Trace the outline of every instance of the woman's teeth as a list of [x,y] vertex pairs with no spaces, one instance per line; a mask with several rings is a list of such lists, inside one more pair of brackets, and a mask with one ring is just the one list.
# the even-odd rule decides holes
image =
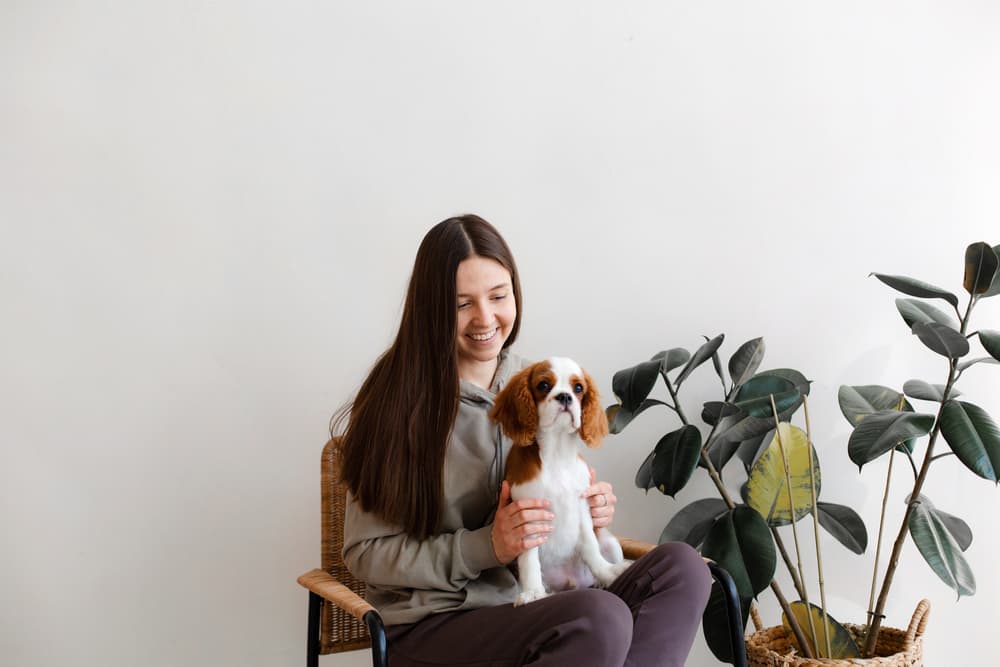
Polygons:
[[492,330],[481,334],[468,334],[472,339],[476,341],[483,342],[489,340],[496,334],[497,330],[496,328]]

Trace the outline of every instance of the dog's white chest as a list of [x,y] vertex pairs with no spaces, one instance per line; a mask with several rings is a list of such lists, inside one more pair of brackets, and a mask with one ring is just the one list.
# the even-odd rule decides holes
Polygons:
[[589,471],[585,463],[578,457],[567,465],[544,465],[540,475],[532,481],[515,486],[511,492],[513,499],[530,498],[544,498],[550,502],[550,511],[554,514],[553,530],[546,543],[541,546],[539,554],[543,569],[549,565],[563,562],[573,557],[578,547],[583,527],[589,520],[589,507],[582,495],[589,484]]

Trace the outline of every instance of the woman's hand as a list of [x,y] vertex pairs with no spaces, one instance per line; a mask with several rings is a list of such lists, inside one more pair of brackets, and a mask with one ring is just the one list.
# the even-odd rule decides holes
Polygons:
[[505,565],[515,560],[520,554],[545,542],[552,529],[553,514],[548,510],[549,501],[544,499],[523,499],[511,502],[509,483],[504,479],[501,486],[499,502],[491,532],[492,546],[499,562]]
[[581,496],[588,500],[592,519],[595,529],[609,526],[612,522],[617,500],[610,483],[604,482],[596,482],[596,475],[595,471],[591,466],[590,471],[590,485]]

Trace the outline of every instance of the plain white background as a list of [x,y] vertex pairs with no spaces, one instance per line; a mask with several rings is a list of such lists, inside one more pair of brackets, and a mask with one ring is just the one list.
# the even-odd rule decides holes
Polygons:
[[[766,337],[765,368],[794,367],[812,379],[812,424],[824,471],[824,499],[855,506],[875,533],[885,462],[856,471],[845,455],[850,428],[836,407],[838,385],[944,380],[944,363],[909,334],[893,304],[896,293],[867,275],[872,271],[910,275],[961,293],[963,249],[972,241],[1000,242],[1000,10],[994,2],[306,2],[4,1],[0,7],[0,527],[0,657],[5,664],[31,667],[133,665],[297,665],[304,657],[306,594],[294,581],[319,560],[318,461],[330,414],[348,398],[393,335],[413,256],[424,231],[448,215],[475,211],[498,225],[517,255],[524,286],[522,355],[572,355],[593,373],[610,404],[612,374],[670,346],[697,347],[704,336],[726,333],[722,362],[747,338]],[[977,576],[978,594],[957,601],[908,544],[888,611],[890,625],[904,626],[921,596],[932,600],[927,664],[987,664],[994,659],[999,540],[994,527],[1000,492],[950,458],[935,465],[927,492],[940,508],[967,519],[976,537],[966,556]],[[620,496],[617,533],[652,540],[680,506],[713,492],[701,477],[675,500],[633,487],[634,472],[660,435],[678,426],[669,413],[651,411],[589,458]],[[854,556],[824,536],[827,591],[836,618],[861,621],[873,555]],[[962,381],[967,398],[1000,418],[1000,368],[979,364]],[[720,392],[710,364],[696,372],[682,395],[691,415]],[[899,466],[888,521],[897,527],[909,472]],[[1000,329],[1000,298],[979,306],[979,327]],[[699,637],[690,665],[715,665]],[[772,596],[763,594],[765,620],[777,623]],[[362,665],[363,653],[322,664]]]

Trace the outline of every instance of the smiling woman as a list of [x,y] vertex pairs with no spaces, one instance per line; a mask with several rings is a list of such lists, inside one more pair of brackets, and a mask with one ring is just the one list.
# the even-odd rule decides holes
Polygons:
[[[518,336],[521,296],[514,258],[499,233],[481,217],[468,215],[443,221],[429,231],[418,250],[396,341],[377,361],[353,403],[335,418],[332,436],[344,422],[342,478],[349,490],[344,517],[343,560],[354,576],[367,584],[366,596],[385,622],[394,665],[458,664],[611,665],[636,664],[680,667],[688,655],[712,581],[704,562],[690,546],[680,543],[660,545],[622,572],[615,570],[603,579],[607,590],[583,587],[533,601],[515,610],[519,583],[507,566],[551,536],[560,499],[511,497],[510,480],[503,480],[504,464],[511,450],[511,438],[488,419],[499,392],[526,363],[509,349]],[[597,481],[592,472],[577,503],[581,512],[589,510],[593,527],[609,526],[614,515],[616,498],[609,483]]]
[[376,362],[352,404],[335,415],[332,432],[346,423],[344,438],[345,455],[342,476],[363,509],[403,527],[407,533],[423,539],[439,531],[444,489],[442,468],[448,439],[459,412],[461,378],[486,389],[497,370],[500,352],[515,342],[520,324],[520,283],[511,251],[495,228],[479,216],[467,215],[444,220],[427,232],[417,252],[396,340]]

